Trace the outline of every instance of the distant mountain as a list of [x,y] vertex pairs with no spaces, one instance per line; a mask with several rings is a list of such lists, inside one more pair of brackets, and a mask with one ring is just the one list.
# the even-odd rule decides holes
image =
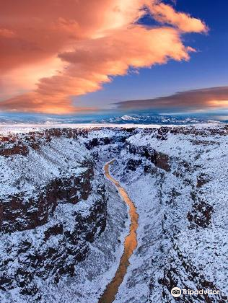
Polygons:
[[64,116],[58,115],[24,114],[12,114],[0,113],[0,124],[44,124],[48,125],[59,124],[77,124],[92,123],[96,123],[133,124],[143,124],[150,125],[148,124],[170,125],[192,124],[203,123],[209,123],[217,121],[228,121],[228,117],[216,115],[196,114],[187,114],[180,115],[174,114],[170,115],[164,114],[159,114],[151,112],[127,112],[119,113],[121,112],[107,113],[102,112],[94,114],[74,115],[70,115]]

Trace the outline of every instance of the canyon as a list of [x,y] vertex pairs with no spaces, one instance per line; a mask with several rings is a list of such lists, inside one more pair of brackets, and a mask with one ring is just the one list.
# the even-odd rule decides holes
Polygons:
[[98,302],[115,275],[124,251],[124,242],[129,232],[131,222],[128,213],[128,208],[115,188],[104,175],[104,164],[115,159],[110,167],[110,174],[124,188],[136,207],[138,215],[137,246],[129,261],[129,265],[113,301],[117,303],[139,303],[176,302],[170,290],[177,286],[182,289],[211,289],[220,291],[215,295],[184,295],[178,298],[178,302],[189,303],[223,303],[227,301],[228,288],[227,284],[228,276],[227,264],[228,254],[227,211],[228,143],[227,139],[228,128],[225,124],[211,125],[198,125],[193,126],[157,126],[145,127],[124,125],[112,127],[107,125],[101,126],[34,127],[19,129],[0,130],[0,299],[1,303],[31,303],[35,302],[50,303],[75,302],[79,303]]

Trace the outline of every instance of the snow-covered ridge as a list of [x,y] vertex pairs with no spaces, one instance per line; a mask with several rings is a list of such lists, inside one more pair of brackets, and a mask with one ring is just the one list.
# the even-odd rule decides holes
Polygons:
[[[49,130],[50,128],[65,129],[87,129],[91,130],[95,128],[101,129],[112,128],[119,128],[123,129],[134,128],[143,128],[143,129],[147,128],[149,129],[160,128],[161,126],[157,124],[138,124],[132,123],[124,124],[114,124],[110,122],[106,123],[98,123],[76,124],[54,124],[56,123],[48,124],[0,124],[0,135],[12,133],[26,133],[30,132],[35,131]],[[210,123],[203,123],[193,124],[189,126],[185,124],[179,125],[172,124],[164,126],[171,128],[185,126],[183,127],[205,128],[203,129],[210,128],[223,128],[225,124],[218,122],[212,122]]]

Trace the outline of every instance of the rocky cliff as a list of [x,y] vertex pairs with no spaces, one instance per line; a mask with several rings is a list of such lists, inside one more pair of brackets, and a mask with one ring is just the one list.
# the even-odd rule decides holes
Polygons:
[[[75,275],[75,265],[85,259],[89,249],[89,243],[93,242],[104,230],[106,225],[106,193],[103,179],[96,170],[94,161],[83,144],[77,139],[79,131],[61,130],[48,130],[48,131],[11,135],[1,137],[1,154],[0,158],[1,176],[0,208],[1,256],[0,266],[1,270],[0,287],[3,296],[13,290],[22,295],[32,296],[34,301],[41,299],[42,295],[38,281],[48,279],[56,284],[63,275],[70,276]],[[86,131],[80,131],[80,137],[86,136]]]

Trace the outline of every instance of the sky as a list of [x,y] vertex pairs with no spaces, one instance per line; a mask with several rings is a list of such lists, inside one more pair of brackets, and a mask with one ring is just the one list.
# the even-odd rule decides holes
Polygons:
[[179,0],[175,1],[145,0],[48,0],[19,0],[0,1],[0,112],[13,112],[59,114],[73,114],[97,111],[110,108],[123,109],[143,109],[148,108],[164,112],[203,112],[228,110],[228,88],[227,84],[228,68],[228,20],[226,15],[228,4],[223,0]]

